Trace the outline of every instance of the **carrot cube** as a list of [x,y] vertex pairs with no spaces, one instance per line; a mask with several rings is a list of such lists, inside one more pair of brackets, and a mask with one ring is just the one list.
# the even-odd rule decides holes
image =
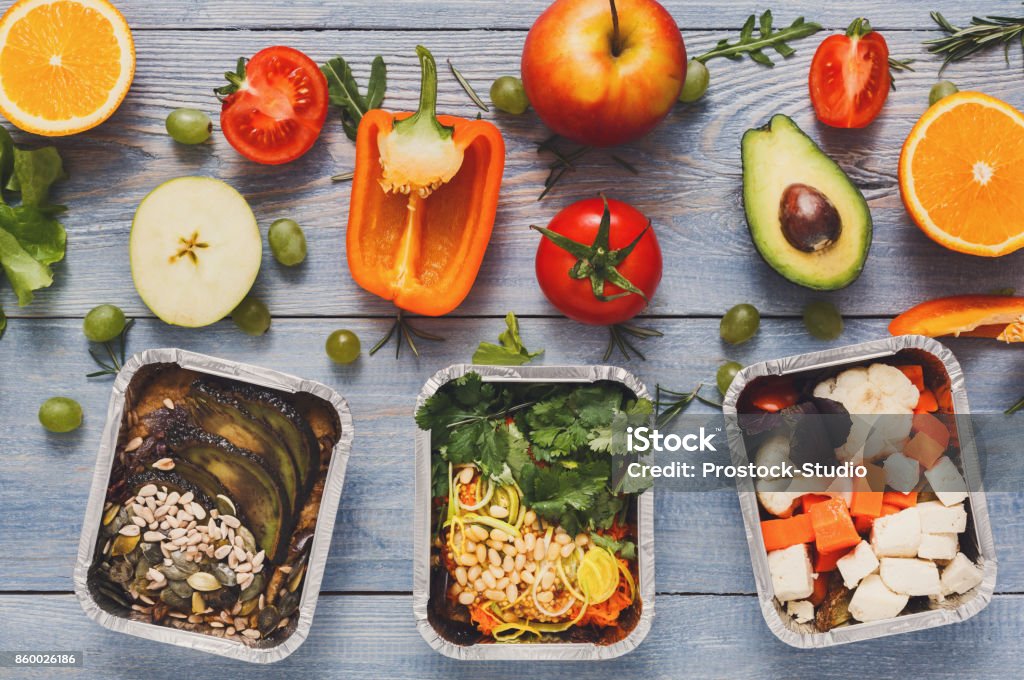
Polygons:
[[883,502],[883,491],[854,491],[849,511],[852,516],[866,516],[874,518],[880,516]]
[[767,552],[774,551],[797,545],[814,541],[814,534],[810,516],[804,514],[785,519],[766,520],[761,522],[762,535]]
[[906,365],[895,367],[899,370],[916,386],[920,392],[926,390],[924,382],[923,369],[920,365]]
[[864,535],[870,532],[873,526],[874,517],[861,515],[854,517],[854,524],[856,529],[860,534]]
[[938,410],[938,403],[935,394],[930,390],[925,390],[920,393],[919,400],[913,412],[916,414],[930,413]]
[[814,564],[814,571],[820,573],[835,571],[837,561],[849,552],[848,548],[827,553],[817,552]]
[[883,495],[883,506],[888,505],[900,509],[916,506],[919,492],[913,491],[906,494],[896,491],[886,491]]
[[828,577],[821,575],[814,579],[813,590],[811,596],[807,599],[816,607],[819,605],[825,600],[828,590]]
[[929,413],[917,414],[913,416],[913,427],[914,431],[925,434],[941,445],[942,449],[945,450],[949,443],[950,437],[950,432],[947,426],[937,417]]
[[802,511],[805,513],[809,512],[810,508],[819,503],[827,501],[832,497],[819,494],[805,494],[801,499]]
[[946,448],[934,440],[931,436],[924,432],[918,432],[907,444],[904,448],[903,453],[906,457],[916,460],[927,470],[932,468],[943,455]]
[[905,508],[895,505],[884,503],[882,507],[882,517],[886,516],[896,514],[900,512]]
[[833,498],[827,501],[816,504],[809,511],[817,549],[822,553],[829,553],[852,547],[860,543],[861,538],[855,528],[845,501],[841,498]]

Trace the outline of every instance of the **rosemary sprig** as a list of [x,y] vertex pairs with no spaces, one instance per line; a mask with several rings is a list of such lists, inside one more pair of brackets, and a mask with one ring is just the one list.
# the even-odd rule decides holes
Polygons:
[[125,361],[126,353],[126,340],[128,332],[134,323],[134,319],[128,319],[121,333],[118,338],[118,351],[115,352],[111,341],[102,343],[110,363],[105,359],[101,359],[91,347],[89,350],[89,354],[102,370],[86,374],[86,378],[90,378],[111,375],[116,375],[121,369]]
[[[548,195],[565,175],[578,169],[577,161],[594,149],[589,146],[576,146],[568,151],[558,146],[559,139],[558,135],[553,135],[538,144],[537,153],[550,153],[555,159],[548,164],[549,173],[544,183],[544,188],[536,201],[540,201]],[[639,171],[635,166],[616,154],[608,154],[609,158],[618,165],[634,175],[640,175]]]
[[930,53],[944,56],[944,61],[939,73],[952,62],[961,61],[978,52],[1003,43],[1006,62],[1009,66],[1009,49],[1013,40],[1019,40],[1024,47],[1024,17],[1011,17],[999,16],[973,17],[969,25],[965,27],[953,26],[940,12],[932,11],[930,16],[947,36],[924,41]]
[[891,57],[889,57],[888,62],[890,73],[890,83],[892,91],[896,91],[896,81],[895,74],[898,72],[913,72],[916,70],[909,65],[916,61],[913,59],[906,59],[902,60]]
[[369,355],[372,356],[387,344],[397,332],[395,358],[400,358],[403,339],[415,356],[419,358],[420,354],[413,337],[431,341],[445,341],[443,337],[413,327],[403,315],[403,310],[399,309],[397,316],[389,330],[369,351]]
[[609,326],[609,341],[605,352],[601,361],[608,361],[615,349],[619,350],[627,361],[632,358],[630,351],[642,360],[646,360],[645,355],[637,349],[629,338],[642,339],[657,337],[663,337],[663,333],[655,329],[637,326],[625,323],[621,323]]
[[353,171],[344,173],[338,174],[331,177],[331,182],[339,182],[350,181],[354,178],[355,172]]
[[1024,398],[1022,398],[1012,406],[1005,411],[1004,410],[1004,414],[1011,415],[1024,408]]
[[[656,384],[655,402],[656,414],[656,426],[662,428],[666,426],[687,409],[695,400],[715,408],[721,408],[722,404],[715,402],[700,395],[701,389],[705,387],[706,383],[699,383],[692,392],[681,392],[668,389]],[[663,399],[662,395],[666,395],[669,399]]]
[[[726,39],[720,40],[714,48],[695,58],[704,64],[712,58],[723,57],[740,61],[744,53],[757,63],[769,67],[774,66],[774,62],[763,50],[772,49],[785,59],[791,56],[796,52],[788,43],[814,34],[822,28],[819,24],[805,21],[803,17],[799,17],[787,28],[776,30],[772,28],[773,18],[771,10],[766,10],[758,20],[755,14],[750,15],[741,30],[739,38],[736,43],[731,43]],[[758,36],[754,34],[755,24],[758,30]]]
[[449,57],[447,63],[451,72],[462,88],[478,108],[485,112],[489,112],[489,108],[477,94],[472,86],[455,66]]

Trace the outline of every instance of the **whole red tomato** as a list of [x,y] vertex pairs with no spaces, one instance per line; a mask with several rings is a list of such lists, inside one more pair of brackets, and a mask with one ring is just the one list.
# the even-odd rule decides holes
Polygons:
[[533,227],[543,234],[536,256],[536,274],[541,289],[552,304],[568,317],[582,323],[594,325],[612,325],[626,322],[642,311],[653,296],[662,277],[662,255],[650,221],[638,210],[626,203],[601,197],[579,201],[565,208],[554,217],[546,229]]
[[889,53],[886,41],[880,34],[872,30],[867,20],[858,18],[852,23],[845,35],[832,35],[825,39],[818,48],[812,61],[809,77],[810,98],[817,117],[823,123],[838,128],[862,128],[874,120],[880,112],[892,87],[888,61]]

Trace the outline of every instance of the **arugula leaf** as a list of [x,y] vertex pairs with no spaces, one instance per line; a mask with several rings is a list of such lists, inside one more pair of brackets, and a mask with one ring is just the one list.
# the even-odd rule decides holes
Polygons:
[[[796,52],[787,42],[807,37],[821,30],[821,25],[811,22],[805,22],[803,17],[798,17],[789,27],[777,30],[773,29],[773,17],[770,10],[766,10],[757,21],[754,14],[750,15],[741,30],[737,43],[731,43],[726,39],[720,40],[713,49],[697,57],[698,61],[705,63],[712,58],[723,57],[735,60],[741,60],[744,53],[757,63],[769,67],[775,66],[773,61],[763,50],[768,48],[772,49],[785,59],[791,56]],[[755,20],[759,35],[754,36]]]
[[55,181],[66,178],[60,155],[54,147],[45,147],[33,150],[13,149],[13,172],[7,184],[8,190],[21,192],[21,206],[39,207],[46,204],[50,188]]
[[36,260],[21,246],[17,238],[4,229],[0,228],[0,263],[18,298],[19,306],[25,306],[33,300],[33,291],[42,288],[48,287],[53,283],[53,278],[49,268]]
[[370,78],[368,82],[366,96],[362,95],[348,63],[341,56],[336,56],[323,65],[321,69],[328,81],[330,103],[340,108],[343,128],[350,140],[355,141],[360,120],[367,111],[380,107],[384,98],[386,87],[386,65],[382,57],[378,55],[372,62]]
[[630,560],[636,559],[636,546],[634,542],[623,540],[619,540],[593,532],[590,536],[591,541],[596,545],[607,549],[625,559]]
[[498,336],[499,345],[482,341],[472,358],[472,363],[483,365],[499,365],[518,366],[529,362],[534,358],[543,354],[543,349],[536,352],[529,352],[523,344],[520,336],[518,320],[513,312],[509,312],[505,319],[507,329]]

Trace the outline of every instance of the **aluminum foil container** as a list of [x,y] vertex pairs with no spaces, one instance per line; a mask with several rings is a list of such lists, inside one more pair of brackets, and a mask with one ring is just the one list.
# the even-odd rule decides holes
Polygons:
[[[173,348],[148,350],[131,356],[115,378],[84,520],[73,578],[75,592],[86,614],[105,628],[143,638],[255,663],[271,663],[287,657],[303,643],[309,633],[324,572],[354,433],[351,414],[346,400],[326,385],[268,369]],[[125,618],[106,611],[93,598],[87,580],[94,557],[108,485],[126,404],[126,395],[133,378],[140,369],[153,364],[177,364],[181,368],[290,393],[308,393],[327,401],[336,412],[340,426],[339,440],[333,449],[321,500],[294,630],[276,645],[256,647],[228,639]]]
[[[785,643],[798,648],[820,648],[931,628],[967,620],[985,608],[991,600],[995,589],[997,568],[996,555],[985,495],[982,484],[978,455],[969,418],[956,418],[960,446],[959,464],[969,489],[969,515],[973,528],[973,545],[968,549],[977,555],[974,561],[983,569],[983,580],[976,588],[963,595],[948,597],[944,603],[933,603],[931,609],[879,621],[844,625],[821,633],[811,623],[799,624],[787,614],[775,599],[760,527],[760,513],[752,479],[737,479],[739,499],[762,613],[770,630]],[[943,373],[949,384],[954,414],[967,415],[969,410],[962,369],[951,351],[930,337],[907,335],[759,363],[746,367],[737,376],[723,401],[731,454],[735,465],[746,465],[750,460],[737,421],[737,404],[749,383],[758,377],[838,369],[865,364],[899,355],[926,364],[926,370]],[[970,524],[963,541],[972,541]]]
[[[445,656],[462,660],[535,660],[568,661],[612,659],[636,649],[649,632],[654,614],[654,492],[652,488],[637,497],[637,533],[638,589],[641,597],[642,609],[636,627],[622,640],[609,645],[586,643],[489,643],[461,645],[443,638],[428,619],[431,579],[430,559],[434,528],[431,517],[431,432],[418,429],[416,436],[413,599],[413,610],[418,630],[431,647]],[[486,382],[564,383],[619,382],[631,390],[639,397],[651,398],[643,383],[625,369],[611,366],[564,366],[510,367],[457,364],[437,372],[426,383],[418,396],[417,408],[443,385],[470,372],[479,373]]]

